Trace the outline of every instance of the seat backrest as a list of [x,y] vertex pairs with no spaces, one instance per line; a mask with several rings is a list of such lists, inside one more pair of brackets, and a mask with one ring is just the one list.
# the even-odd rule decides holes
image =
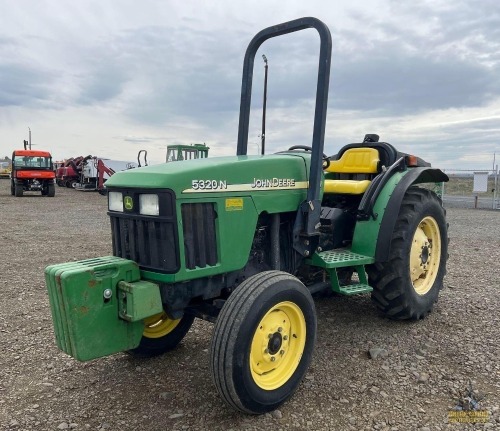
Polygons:
[[358,174],[373,174],[378,172],[380,159],[379,158],[379,153],[377,149],[366,147],[359,147],[357,148],[351,148],[345,151],[339,160],[330,161],[330,165],[326,169],[327,172],[335,173]]

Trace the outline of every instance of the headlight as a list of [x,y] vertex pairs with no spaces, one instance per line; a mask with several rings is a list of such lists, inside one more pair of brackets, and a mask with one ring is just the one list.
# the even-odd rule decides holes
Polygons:
[[123,212],[123,196],[121,192],[114,192],[110,191],[108,194],[108,200],[109,210],[112,211],[116,211]]
[[159,200],[158,195],[152,194],[139,194],[139,210],[140,214],[144,215],[148,215],[159,216]]

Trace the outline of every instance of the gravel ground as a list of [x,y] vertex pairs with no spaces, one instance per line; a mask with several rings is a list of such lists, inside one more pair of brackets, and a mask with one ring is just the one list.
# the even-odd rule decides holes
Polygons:
[[[160,358],[136,360],[123,353],[85,363],[79,363],[58,350],[55,345],[43,271],[50,264],[111,254],[110,229],[106,214],[106,197],[57,187],[55,199],[32,194],[21,198],[10,197],[9,180],[0,180],[2,267],[0,319],[0,430],[100,430],[198,430],[262,429],[333,430],[431,430],[500,429],[500,352],[498,340],[500,325],[499,307],[500,270],[500,212],[449,208],[450,259],[444,289],[433,313],[422,322],[392,322],[380,316],[372,305],[369,296],[318,299],[318,339],[311,368],[297,393],[277,411],[258,417],[240,415],[226,407],[216,393],[208,372],[208,351],[212,328],[208,322],[197,321],[179,348]],[[469,382],[485,397],[481,404],[489,413],[489,422],[483,425],[448,424],[448,410],[454,407]],[[369,357],[368,350],[379,347],[381,354],[376,360]]]

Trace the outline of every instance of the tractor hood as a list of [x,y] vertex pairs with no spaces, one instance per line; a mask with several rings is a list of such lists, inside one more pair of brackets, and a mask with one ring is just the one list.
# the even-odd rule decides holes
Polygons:
[[106,188],[135,188],[170,189],[174,191],[178,197],[194,197],[198,195],[204,196],[208,193],[219,193],[228,192],[235,194],[259,191],[307,189],[310,154],[297,152],[255,156],[241,156],[219,157],[172,162],[129,170],[115,173],[106,183]]

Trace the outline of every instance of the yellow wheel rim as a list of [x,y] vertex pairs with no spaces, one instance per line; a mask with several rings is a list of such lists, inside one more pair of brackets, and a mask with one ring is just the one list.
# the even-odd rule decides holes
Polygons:
[[419,224],[415,232],[412,243],[410,254],[410,275],[413,286],[417,294],[424,295],[429,292],[433,285],[437,276],[440,264],[441,248],[441,242],[440,231],[437,223],[434,217],[426,216]]
[[261,320],[253,336],[250,353],[250,366],[251,374],[255,383],[264,390],[274,390],[285,384],[297,369],[304,351],[306,339],[306,324],[304,316],[300,308],[294,303],[287,301],[276,304],[270,309]]
[[167,335],[175,329],[179,323],[181,319],[175,320],[170,319],[165,312],[163,312],[145,319],[144,320],[145,327],[144,329],[143,336],[149,338],[160,338]]

